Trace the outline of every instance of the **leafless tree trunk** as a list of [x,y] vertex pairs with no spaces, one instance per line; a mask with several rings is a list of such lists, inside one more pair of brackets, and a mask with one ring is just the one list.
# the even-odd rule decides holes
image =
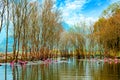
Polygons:
[[0,14],[0,20],[1,18],[0,23],[0,33],[3,25],[4,14],[5,10],[5,0],[1,1],[3,0],[0,0],[0,8],[1,6],[0,11],[1,9]]

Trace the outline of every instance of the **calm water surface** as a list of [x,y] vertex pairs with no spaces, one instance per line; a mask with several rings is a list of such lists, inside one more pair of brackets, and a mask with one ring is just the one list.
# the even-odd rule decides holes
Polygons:
[[[57,62],[46,64],[44,64],[40,62],[29,63],[25,66],[22,66],[22,67],[19,65],[16,66],[12,69],[8,63],[7,65],[7,80],[120,80],[120,64],[118,64],[112,63],[112,64],[101,62],[90,61],[82,60],[84,61],[79,61],[76,59],[69,59],[66,61]],[[4,66],[0,66],[0,80],[4,80],[5,69],[5,65],[3,63],[2,65]]]

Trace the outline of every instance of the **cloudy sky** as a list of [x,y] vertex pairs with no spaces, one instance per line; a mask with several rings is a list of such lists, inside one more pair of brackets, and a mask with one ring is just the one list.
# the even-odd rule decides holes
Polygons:
[[65,22],[70,25],[72,25],[76,23],[78,23],[82,20],[88,21],[92,20],[90,21],[96,21],[100,16],[103,10],[107,8],[108,6],[114,2],[119,1],[120,1],[120,0],[56,0],[56,7],[60,9],[62,11],[62,15],[64,22]]

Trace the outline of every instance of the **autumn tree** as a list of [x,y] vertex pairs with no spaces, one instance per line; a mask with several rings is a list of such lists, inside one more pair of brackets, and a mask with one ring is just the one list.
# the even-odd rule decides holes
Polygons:
[[[51,49],[58,47],[58,43],[60,38],[60,34],[63,30],[61,23],[61,14],[59,10],[55,9],[53,9],[54,4],[53,0],[45,0],[43,4],[39,4],[41,3],[38,1],[28,2],[30,1],[25,0],[21,0],[16,3],[15,0],[12,0],[11,4],[12,8],[11,7],[12,14],[9,15],[11,15],[11,19],[13,26],[13,36],[14,40],[13,47],[13,54],[14,59],[17,59],[20,52],[21,50],[23,58],[24,57],[27,58],[27,56],[28,52],[32,53],[33,57],[35,57],[35,54],[39,59],[40,54],[48,53],[50,53],[46,51],[49,49],[53,50]],[[43,52],[40,51],[42,50]]]
[[[118,3],[115,3],[113,4],[104,11],[105,13],[106,14],[102,16],[94,25],[94,34],[96,34],[96,38],[99,44],[103,47],[105,51],[109,51],[111,50],[116,51],[120,51],[120,35],[119,37],[120,33],[120,26],[119,28],[120,24],[119,20],[120,18],[120,8],[119,3],[120,5],[119,1]],[[108,13],[108,17],[107,15]]]
[[45,0],[43,5],[42,8],[42,18],[41,16],[42,24],[42,28],[41,43],[42,47],[45,48],[45,47],[49,49],[53,49],[55,43],[54,42],[55,39],[59,39],[56,37],[59,37],[59,34],[57,34],[61,31],[62,27],[61,25],[60,27],[61,23],[61,19],[60,21],[61,17],[60,14],[61,16],[61,14],[59,10],[55,9],[53,10],[54,1],[52,0]]
[[72,26],[74,27],[71,27],[69,31],[64,31],[61,33],[60,44],[60,49],[64,52],[68,52],[63,54],[64,55],[69,54],[69,52],[74,51],[75,51],[75,54],[78,54],[76,55],[80,57],[80,55],[84,55],[83,51],[84,53],[85,44],[84,35],[82,33],[81,27],[77,26]]
[[28,25],[29,23],[28,32],[28,39],[29,39],[28,43],[28,47],[31,51],[33,54],[34,55],[38,56],[39,58],[39,52],[41,45],[41,41],[40,34],[42,33],[41,28],[42,28],[41,17],[39,13],[40,13],[39,10],[40,12],[39,4],[36,2],[34,2],[30,4],[31,10],[31,12],[28,18],[29,18]]
[[84,30],[85,26],[86,28],[85,23],[79,23],[81,24],[77,24],[73,26],[74,27],[70,29],[69,32],[69,34],[70,32],[72,36],[71,39],[73,45],[74,43],[74,47],[76,51],[76,55],[77,55],[79,59],[82,55],[83,58],[85,54],[84,53],[86,46],[85,47],[86,40],[85,42],[86,35]]
[[[27,9],[29,9],[28,6],[29,5],[27,1],[28,0],[24,0],[18,1],[16,4],[15,0],[12,0],[11,5],[12,3],[12,9],[11,7],[12,11],[11,9],[12,12],[11,17],[12,15],[11,19],[13,26],[13,36],[14,40],[13,47],[13,55],[14,53],[13,58],[15,59],[19,58],[18,57],[19,52],[21,48],[21,46],[25,46],[21,49],[26,49],[27,42],[25,41],[27,40],[26,35],[27,31],[28,27],[27,29],[28,25],[27,18],[29,16],[30,10]],[[16,52],[17,50],[17,54]]]

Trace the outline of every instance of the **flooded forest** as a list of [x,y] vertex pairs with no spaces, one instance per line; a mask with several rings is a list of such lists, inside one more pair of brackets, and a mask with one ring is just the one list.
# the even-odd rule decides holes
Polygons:
[[[64,21],[64,16],[62,15],[67,15],[67,13],[63,13],[63,9],[58,9],[55,5],[57,0],[22,0],[0,0],[0,37],[5,37],[5,39],[0,38],[0,74],[1,76],[0,80],[119,80],[120,78],[120,20],[120,1],[111,4],[106,8],[102,12],[99,18],[95,21],[91,21],[83,20],[78,23],[75,21],[74,25],[65,26]],[[2,39],[4,45],[2,47]]]

